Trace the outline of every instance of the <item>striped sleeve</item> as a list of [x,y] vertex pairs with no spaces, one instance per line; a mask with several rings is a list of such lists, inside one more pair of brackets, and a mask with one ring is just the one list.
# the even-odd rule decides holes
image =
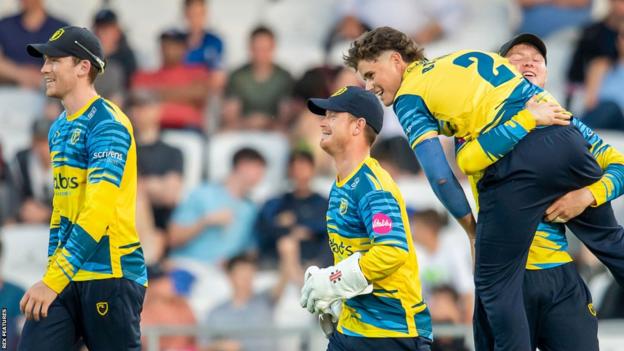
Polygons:
[[132,142],[131,136],[125,127],[113,119],[105,119],[97,122],[89,133],[86,148],[89,157],[88,168],[88,177],[84,204],[76,222],[72,227],[70,235],[64,248],[57,251],[51,261],[43,279],[44,283],[59,294],[68,285],[72,278],[94,251],[99,241],[105,234],[114,217],[115,208],[112,204],[116,203],[125,167],[126,158]]
[[624,155],[610,145],[604,142],[593,130],[577,119],[575,117],[572,122],[591,146],[590,151],[604,172],[603,176],[596,182],[588,186],[596,201],[596,206],[599,206],[620,196],[624,193]]
[[393,107],[401,125],[407,136],[412,150],[417,144],[431,136],[436,136],[439,132],[439,124],[426,105],[423,99],[417,95],[406,94],[398,97],[395,101]]
[[360,261],[360,266],[366,278],[370,281],[375,281],[390,275],[403,265],[408,256],[408,246],[405,227],[401,214],[401,210],[398,202],[389,192],[378,190],[369,193],[360,200],[359,209],[373,247],[364,254]]
[[472,175],[485,169],[497,161],[513,149],[518,142],[528,134],[531,130],[535,128],[535,121],[531,114],[528,110],[521,110],[520,112],[504,123],[499,125],[480,135],[475,139],[459,143],[456,152],[456,157],[459,168],[467,175]]

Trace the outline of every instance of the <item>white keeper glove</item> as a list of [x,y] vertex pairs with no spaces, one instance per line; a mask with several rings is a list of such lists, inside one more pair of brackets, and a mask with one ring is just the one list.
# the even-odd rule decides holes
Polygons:
[[[321,310],[323,311],[319,316],[319,324],[323,332],[328,339],[336,328],[342,310],[342,306],[343,300],[335,300],[325,309]],[[317,301],[317,309],[319,304]]]
[[361,255],[359,252],[352,255],[335,265],[321,269],[313,265],[307,269],[305,274],[306,278],[301,293],[300,303],[302,307],[307,308],[310,313],[322,313],[321,308],[331,305],[335,300],[348,299],[358,295],[372,293],[372,285],[368,283],[359,266],[359,259]]

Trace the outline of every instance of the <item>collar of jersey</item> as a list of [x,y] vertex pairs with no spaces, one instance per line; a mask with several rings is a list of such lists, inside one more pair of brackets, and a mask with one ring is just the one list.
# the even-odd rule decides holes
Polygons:
[[362,167],[370,158],[370,156],[367,156],[348,176],[341,180],[336,177],[336,185],[337,187],[341,187],[345,185]]
[[416,66],[421,64],[423,62],[421,61],[414,61],[408,65],[403,73],[402,78],[403,79],[405,79],[407,75],[411,73],[413,68]]
[[66,119],[70,121],[75,119],[83,114],[96,100],[100,98],[100,97],[101,96],[97,95],[91,99],[81,108],[76,112],[74,114],[68,115]]

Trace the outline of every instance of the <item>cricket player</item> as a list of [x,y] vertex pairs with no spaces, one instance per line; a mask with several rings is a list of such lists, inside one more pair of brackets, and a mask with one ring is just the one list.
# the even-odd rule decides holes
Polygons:
[[52,125],[49,134],[49,143],[54,179],[53,213],[51,218],[47,268],[42,280],[33,285],[25,294],[19,305],[27,318],[18,350],[71,350],[81,337],[89,350],[141,350],[139,320],[148,279],[140,242],[135,228],[136,178],[136,149],[131,123],[118,107],[97,95],[93,82],[105,68],[101,44],[91,32],[82,27],[68,26],[57,30],[46,43],[27,45],[28,54],[45,59],[41,70],[44,78],[46,95],[61,100],[65,109]]
[[[600,182],[602,170],[590,152],[587,143],[578,129],[570,125],[570,116],[554,102],[536,103],[536,96],[549,98],[547,93],[527,80],[505,59],[496,54],[479,51],[463,50],[429,61],[406,35],[389,27],[381,27],[365,34],[354,42],[345,58],[346,63],[357,70],[367,82],[367,88],[378,94],[385,105],[392,105],[435,192],[452,214],[461,221],[471,214],[462,191],[451,172],[436,136],[440,134],[452,135],[467,142],[476,140],[483,153],[495,163],[484,171],[477,184],[480,204],[475,247],[475,284],[478,301],[486,314],[494,339],[494,351],[526,351],[531,349],[529,328],[523,303],[522,287],[528,252],[536,230],[546,211],[553,202],[569,192]],[[620,283],[624,283],[624,232],[615,219],[609,203],[590,208],[570,220],[567,225],[608,267]],[[548,128],[535,128],[539,125],[556,125]],[[482,333],[476,323],[475,335]]]
[[329,304],[335,301],[343,302],[336,329],[329,338],[328,351],[430,350],[432,335],[430,316],[422,297],[416,257],[411,237],[405,205],[399,189],[386,171],[369,155],[371,146],[382,127],[383,110],[376,96],[358,87],[349,86],[341,89],[328,99],[310,99],[307,106],[312,112],[321,116],[321,147],[334,158],[337,170],[337,178],[331,189],[327,217],[327,230],[336,265],[325,268],[311,267],[306,271],[306,279],[302,291],[301,304],[311,312],[326,312]]
[[[597,326],[596,315],[588,288],[578,273],[567,250],[567,243],[564,224],[548,222],[558,217],[563,220],[573,217],[595,203],[599,205],[620,196],[624,190],[624,155],[605,143],[599,136],[577,119],[572,119],[572,125],[576,127],[590,146],[590,151],[600,166],[604,173],[600,181],[589,186],[572,191],[549,207],[546,218],[539,224],[529,251],[523,287],[532,348],[557,351],[598,351]],[[547,74],[546,58],[547,51],[546,46],[540,38],[532,34],[524,33],[513,38],[500,48],[499,54],[508,59],[523,76],[536,85],[543,88],[546,82]],[[463,169],[473,184],[477,181],[480,173],[493,162],[481,152],[475,139],[459,146],[458,163],[469,169]],[[489,333],[482,333],[475,342],[479,350],[491,350],[493,346]],[[477,307],[474,323],[486,323],[482,328],[487,329],[487,323]]]

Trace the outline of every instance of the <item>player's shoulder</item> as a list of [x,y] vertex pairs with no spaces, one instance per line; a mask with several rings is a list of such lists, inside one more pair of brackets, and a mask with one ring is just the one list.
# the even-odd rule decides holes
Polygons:
[[112,128],[118,127],[122,127],[130,132],[132,131],[130,122],[128,118],[118,106],[112,102],[103,98],[99,98],[85,111],[84,116],[87,120],[87,124],[90,130],[99,127],[111,126]]
[[376,159],[370,157],[365,160],[359,173],[360,180],[355,188],[358,194],[362,197],[378,192],[391,192],[396,186],[395,182],[389,174],[379,163]]

